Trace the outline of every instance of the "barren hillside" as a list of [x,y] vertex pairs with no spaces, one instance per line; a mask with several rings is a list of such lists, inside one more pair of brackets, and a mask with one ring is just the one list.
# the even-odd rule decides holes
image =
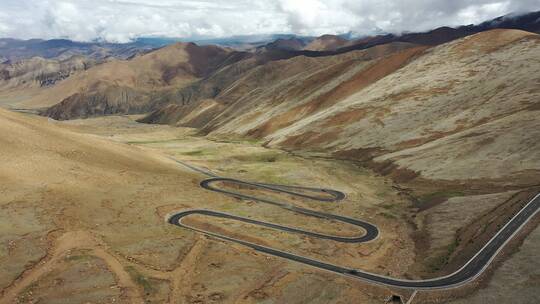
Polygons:
[[[538,110],[540,63],[537,55],[540,50],[539,35],[517,30],[495,30],[481,33],[427,50],[403,45],[391,44],[336,56],[318,58],[296,57],[288,60],[272,62],[242,74],[233,82],[218,88],[218,96],[203,96],[193,102],[171,105],[152,114],[142,121],[172,123],[197,127],[214,136],[247,136],[262,139],[269,145],[294,150],[300,149],[318,151],[363,161],[373,159],[378,163],[394,162],[402,168],[431,179],[491,178],[494,182],[500,178],[510,179],[513,185],[531,185],[531,181],[538,180],[539,161],[537,152],[538,120],[533,119]],[[470,172],[470,166],[478,166],[474,173]]]
[[171,163],[165,159],[142,151],[89,136],[81,135],[66,131],[42,118],[32,118],[0,109],[0,143],[3,147],[0,152],[0,156],[4,161],[0,164],[1,192],[3,196],[0,200],[2,233],[0,239],[3,244],[11,243],[9,251],[0,251],[1,271],[0,288],[5,288],[25,269],[45,257],[49,245],[48,235],[54,231],[61,232],[79,229],[95,229],[105,217],[93,218],[96,213],[95,208],[106,201],[127,203],[126,198],[134,194],[146,182],[151,181],[144,176],[161,179],[165,184],[167,179],[174,178],[174,187],[185,187],[190,183],[191,173],[172,170]]
[[[538,112],[540,63],[538,56],[540,49],[540,37],[536,34],[514,30],[495,30],[482,33],[431,49],[401,69],[316,115],[303,117],[292,125],[265,137],[269,145],[274,145],[290,148],[309,147],[361,160],[379,156],[374,161],[394,160],[401,166],[433,179],[499,178],[512,176],[512,184],[529,183],[539,179],[538,154],[533,152],[538,149],[538,120],[533,119]],[[213,131],[218,133],[231,132],[224,127]],[[479,169],[470,173],[471,166]]]
[[[180,90],[174,95],[182,98],[168,100],[170,104],[146,117],[143,122],[166,123],[202,128],[206,132],[227,124],[250,130],[262,135],[292,123],[297,119],[331,105],[371,82],[381,78],[403,65],[410,59],[421,52],[425,48],[405,43],[395,43],[334,56],[311,57],[299,56],[282,60],[273,60],[261,65],[255,65],[245,61],[232,65],[193,85]],[[291,108],[297,108],[295,112],[282,119],[274,119],[275,124],[259,128],[249,127],[258,121],[257,116],[268,117],[282,113]],[[298,108],[303,104],[311,104],[304,109]]]
[[96,63],[95,60],[81,56],[73,56],[68,59],[62,60],[56,60],[46,59],[38,57],[13,63],[0,65],[0,90],[4,91],[25,85],[28,87],[38,86],[40,87],[53,85],[57,82],[67,77],[72,73],[90,68]]
[[21,101],[32,97],[39,94],[45,89],[58,83],[76,72],[85,70],[99,63],[95,60],[84,56],[74,56],[64,60],[52,59],[46,59],[39,57],[23,60],[17,62],[0,64],[0,104],[15,106]]
[[53,106],[48,109],[45,114],[56,119],[64,119],[114,113],[135,113],[149,110],[154,95],[172,88],[177,88],[185,86],[221,67],[242,58],[240,53],[233,52],[214,46],[206,46],[202,47],[189,43],[178,43],[127,61],[113,60],[72,76],[24,103],[27,106],[36,107]]
[[[161,155],[165,154],[233,176],[239,173],[243,178],[269,182],[326,184],[331,177],[331,185],[347,191],[349,197],[343,204],[313,205],[338,214],[361,217],[367,209],[374,213],[371,219],[385,228],[385,239],[372,244],[335,244],[294,234],[271,233],[248,224],[224,222],[209,223],[203,218],[192,221],[209,228],[278,248],[335,262],[373,269],[383,261],[406,260],[406,263],[390,263],[384,270],[402,274],[412,261],[411,242],[404,225],[395,225],[388,210],[381,206],[385,198],[392,198],[393,204],[405,205],[406,201],[382,178],[348,164],[298,158],[279,151],[249,144],[218,143],[199,137],[191,137],[192,130],[139,124],[124,116],[61,122],[0,110],[1,158],[8,160],[0,164],[0,209],[0,226],[3,232],[0,239],[0,303],[53,302],[63,300],[68,302],[165,303],[193,302],[195,298],[228,303],[243,298],[248,303],[257,303],[262,298],[274,299],[311,297],[325,302],[326,291],[291,292],[281,283],[267,288],[260,283],[272,279],[302,285],[307,278],[322,286],[334,290],[338,299],[344,300],[352,296],[373,304],[380,293],[361,293],[357,283],[261,254],[246,248],[233,246],[166,223],[166,214],[176,210],[201,208],[241,214],[311,230],[346,235],[357,232],[348,226],[301,215],[267,204],[253,204],[210,192],[198,187],[203,176],[189,171]],[[295,205],[314,204],[306,200],[293,200]],[[114,141],[130,142],[141,146],[134,147]],[[76,134],[68,128],[83,133],[91,132],[100,135]],[[398,240],[402,246],[398,251],[393,246]]]
[[345,39],[335,35],[324,35],[315,39],[303,48],[306,50],[317,51],[333,51],[339,48],[343,47],[347,45],[349,41]]

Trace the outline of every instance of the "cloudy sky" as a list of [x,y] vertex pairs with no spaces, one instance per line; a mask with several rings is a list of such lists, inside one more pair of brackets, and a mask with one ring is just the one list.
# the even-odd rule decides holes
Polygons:
[[360,35],[372,33],[377,30],[395,33],[406,31],[422,31],[445,25],[458,25],[476,23],[508,13],[540,10],[540,0],[334,0],[228,0],[224,1],[184,0],[0,0],[0,37],[29,38],[66,38],[82,41],[101,39],[113,42],[126,42],[141,36],[158,36],[192,38],[279,33],[292,33],[304,35],[339,34],[351,31]]

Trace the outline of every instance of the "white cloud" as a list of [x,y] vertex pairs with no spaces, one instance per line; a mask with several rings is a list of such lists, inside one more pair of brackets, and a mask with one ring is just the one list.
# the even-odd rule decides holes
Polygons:
[[357,26],[360,20],[359,16],[348,10],[344,7],[345,1],[330,1],[308,0],[279,0],[279,10],[287,16],[288,30],[298,34],[314,35],[318,35],[326,33],[340,33],[347,32],[351,29]]
[[0,33],[0,37],[6,36],[10,31],[10,29],[8,25],[3,23],[1,20],[6,20],[7,18],[6,14],[4,12],[0,12]]
[[84,41],[96,39],[118,42],[125,42],[140,36],[197,37],[221,37],[235,35],[266,34],[273,33],[293,33],[307,35],[318,35],[326,33],[343,33],[351,31],[361,34],[370,34],[376,29],[391,32],[427,30],[438,26],[476,23],[515,11],[531,11],[540,9],[539,0],[385,0],[229,0],[224,3],[208,0],[60,0],[0,0],[0,36],[22,38],[66,38]]

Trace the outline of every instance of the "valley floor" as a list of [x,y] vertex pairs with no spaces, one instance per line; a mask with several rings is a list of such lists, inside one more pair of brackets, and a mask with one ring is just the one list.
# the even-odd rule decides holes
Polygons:
[[[346,192],[347,198],[338,204],[322,204],[271,193],[264,194],[304,207],[365,220],[378,225],[382,235],[376,241],[362,244],[343,244],[274,231],[227,220],[209,222],[203,217],[192,219],[193,225],[263,245],[333,263],[392,276],[412,278],[427,277],[449,270],[448,265],[456,255],[455,235],[472,221],[487,217],[493,222],[499,221],[499,206],[512,208],[511,199],[520,193],[511,191],[471,196],[450,195],[451,199],[419,213],[406,192],[389,179],[347,161],[340,161],[305,155],[294,155],[280,150],[264,148],[257,142],[208,138],[197,135],[194,129],[136,123],[134,116],[115,116],[58,122],[22,114],[5,114],[8,118],[29,129],[43,125],[47,131],[39,135],[56,137],[55,131],[89,144],[64,148],[54,145],[41,148],[74,161],[64,168],[61,163],[38,163],[36,172],[49,172],[49,175],[25,176],[22,184],[16,173],[28,168],[5,164],[7,183],[0,188],[0,226],[6,233],[0,237],[0,270],[1,303],[85,303],[351,303],[382,303],[391,293],[409,296],[408,292],[372,286],[259,253],[167,224],[164,219],[169,212],[185,209],[210,209],[322,233],[349,236],[357,232],[349,227],[332,222],[298,215],[273,206],[226,197],[200,189],[197,184],[205,177],[166,159],[172,157],[226,176],[250,181],[294,185],[317,185]],[[527,227],[532,233],[520,244],[525,235],[515,242],[516,253],[497,262],[498,267],[467,288],[450,292],[417,295],[419,301],[447,301],[458,303],[482,303],[484,298],[512,300],[516,303],[538,303],[540,294],[533,292],[538,283],[540,264],[535,257],[538,245],[538,219]],[[116,159],[106,159],[99,165],[91,163],[94,151],[101,148],[113,151]],[[6,157],[17,157],[16,151]],[[424,247],[429,253],[418,252]],[[239,189],[248,193],[253,189]]]

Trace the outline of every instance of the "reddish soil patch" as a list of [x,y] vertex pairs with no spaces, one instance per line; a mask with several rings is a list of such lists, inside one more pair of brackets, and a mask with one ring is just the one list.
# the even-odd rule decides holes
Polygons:
[[403,183],[412,181],[420,175],[420,173],[409,169],[401,168],[390,160],[382,162],[378,162],[370,161],[366,163],[367,167],[384,176],[389,176],[393,180],[398,183]]
[[291,136],[286,139],[281,145],[286,147],[305,148],[309,146],[317,146],[334,141],[340,134],[342,130],[334,130],[322,133],[311,131],[297,135]]
[[368,161],[378,156],[386,153],[387,151],[379,147],[375,147],[371,148],[361,148],[346,150],[336,152],[331,155],[337,158],[337,159],[357,161],[363,162]]
[[346,111],[338,113],[339,114],[334,115],[323,122],[322,126],[325,127],[344,125],[346,125],[353,122],[358,121],[366,117],[369,108],[358,108],[356,109],[350,109]]
[[428,47],[417,47],[415,48],[407,49],[385,57],[378,60],[367,68],[361,71],[348,80],[342,83],[332,90],[322,95],[303,106],[311,106],[318,109],[327,107],[361,90],[399,69],[404,66],[414,58],[422,54]]
[[[248,135],[256,137],[263,137],[285,127],[290,125],[299,119],[320,110],[318,103],[307,103],[302,105],[294,107],[286,112],[276,115],[261,125],[249,131]],[[336,77],[353,64],[350,60],[342,63],[334,65],[323,71],[315,74],[302,81],[302,86],[289,91],[288,92],[288,98],[295,96],[301,99],[302,96],[312,91],[323,83],[331,82],[331,79]]]
[[464,57],[469,53],[479,51],[486,54],[494,52],[510,44],[526,39],[528,39],[540,41],[540,36],[536,34],[519,30],[495,29],[474,35],[467,39],[456,45],[453,50]]
[[317,105],[317,108],[323,107],[324,108],[334,104],[338,101],[343,99],[361,90],[390,74],[409,63],[411,60],[420,55],[428,48],[423,46],[404,50],[380,59],[366,69],[358,73],[348,80],[342,83],[334,89],[310,102]]
[[401,142],[396,145],[397,149],[400,150],[418,146],[422,145],[426,143],[443,137],[450,134],[453,134],[454,132],[438,132],[436,133],[426,137],[412,139]]
[[248,131],[247,135],[250,136],[260,138],[272,133],[282,128],[289,126],[303,116],[307,115],[309,113],[303,113],[303,109],[301,107],[297,107],[293,109],[284,113],[276,115],[268,120],[263,124],[249,131]]

